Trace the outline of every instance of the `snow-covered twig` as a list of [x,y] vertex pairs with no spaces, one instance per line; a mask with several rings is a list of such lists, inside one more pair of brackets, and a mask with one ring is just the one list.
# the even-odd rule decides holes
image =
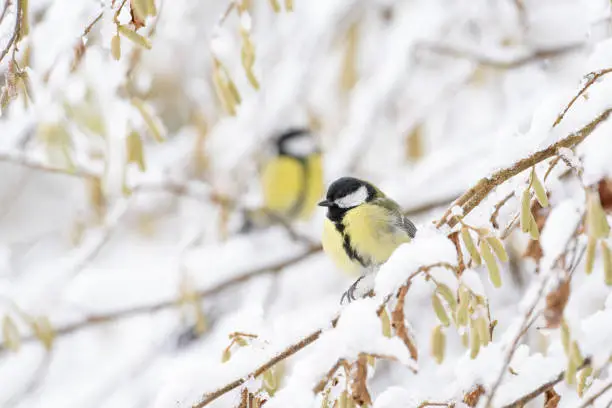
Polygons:
[[432,43],[418,45],[421,48],[439,54],[453,57],[467,59],[481,65],[499,69],[513,69],[521,67],[527,64],[562,55],[578,50],[584,47],[584,43],[572,44],[546,50],[536,50],[504,60],[495,58],[466,49],[459,49],[449,45]]
[[[0,60],[1,62],[11,49],[12,47],[16,46],[20,38],[21,34],[21,30],[23,14],[22,12],[23,8],[23,0],[17,0],[16,5],[15,18],[15,22],[13,32],[7,44],[0,54]],[[5,5],[5,11],[7,7],[8,9],[8,5]]]
[[594,84],[599,78],[611,72],[612,72],[612,68],[608,68],[593,72],[586,75],[587,81],[583,87],[579,91],[570,101],[563,110],[557,117],[552,127],[557,126],[563,119],[565,115],[572,106],[580,96],[584,94],[588,88]]
[[606,109],[589,123],[579,130],[569,135],[544,149],[538,151],[528,157],[520,160],[510,167],[499,170],[488,177],[483,178],[474,186],[456,200],[453,204],[436,223],[436,227],[440,227],[446,224],[452,228],[458,223],[458,217],[452,216],[452,208],[456,206],[461,206],[464,216],[469,213],[483,201],[494,188],[525,170],[549,158],[557,155],[557,150],[562,147],[566,147],[570,148],[580,143],[588,136],[603,122],[611,115],[612,109]]
[[[109,313],[93,315],[89,316],[82,320],[59,327],[54,328],[54,333],[56,337],[70,334],[87,328],[120,320],[139,315],[154,313],[176,307],[180,304],[175,298],[163,300],[152,304],[133,307]],[[314,247],[305,252],[272,265],[268,265],[242,274],[222,282],[212,287],[196,291],[196,297],[201,298],[211,296],[236,285],[266,274],[277,273],[285,268],[297,263],[320,251],[320,247]],[[29,343],[37,340],[37,337],[30,335],[20,339],[21,344]],[[4,346],[0,344],[0,354],[7,350]]]
[[0,161],[7,162],[35,170],[81,178],[92,179],[98,179],[101,175],[97,172],[85,166],[75,164],[72,168],[60,167],[51,165],[41,160],[35,159],[20,152],[3,151],[5,152],[0,152]]
[[585,408],[590,406],[600,397],[605,393],[612,389],[612,381],[609,381],[602,389],[583,403],[579,408]]

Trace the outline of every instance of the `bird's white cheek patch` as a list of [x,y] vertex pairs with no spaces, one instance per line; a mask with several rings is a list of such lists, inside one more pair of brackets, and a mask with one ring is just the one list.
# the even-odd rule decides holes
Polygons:
[[367,187],[363,186],[355,191],[339,199],[335,200],[336,205],[341,208],[349,208],[357,206],[364,203],[368,196]]

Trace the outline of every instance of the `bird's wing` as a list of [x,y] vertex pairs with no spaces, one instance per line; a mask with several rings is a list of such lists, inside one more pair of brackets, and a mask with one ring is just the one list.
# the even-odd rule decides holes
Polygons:
[[416,227],[409,218],[402,214],[401,207],[394,201],[385,197],[385,198],[377,200],[377,204],[387,209],[392,215],[395,220],[394,225],[403,232],[407,234],[410,238],[414,238],[418,229]]
[[414,225],[410,219],[402,214],[398,214],[398,227],[402,230],[406,232],[410,237],[410,238],[414,238],[416,234],[417,230],[416,226]]

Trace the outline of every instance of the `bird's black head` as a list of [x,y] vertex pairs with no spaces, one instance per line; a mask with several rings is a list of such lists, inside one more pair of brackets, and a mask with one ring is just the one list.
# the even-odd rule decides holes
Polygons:
[[342,177],[333,182],[330,186],[327,191],[326,199],[318,203],[319,206],[329,207],[327,215],[329,219],[335,222],[339,222],[347,211],[350,209],[371,201],[381,195],[380,191],[375,188],[371,183],[352,177]]
[[276,140],[275,143],[278,155],[288,156],[298,158],[304,158],[317,151],[316,141],[308,128],[290,128],[282,133]]

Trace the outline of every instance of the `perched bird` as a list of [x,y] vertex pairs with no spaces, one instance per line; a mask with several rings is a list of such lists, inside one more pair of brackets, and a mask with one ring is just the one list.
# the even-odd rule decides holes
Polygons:
[[317,204],[328,208],[323,231],[322,244],[325,251],[340,268],[348,272],[362,274],[343,296],[341,302],[346,296],[350,302],[355,299],[354,292],[359,281],[369,274],[374,272],[388,259],[398,246],[414,238],[417,230],[414,224],[402,213],[399,205],[370,183],[362,180],[350,177],[342,177],[333,182],[327,191],[326,199]]
[[294,128],[286,131],[275,140],[275,156],[264,165],[261,176],[265,211],[288,220],[301,219],[308,219],[312,214],[324,190],[323,172],[321,155],[313,135],[308,129]]

